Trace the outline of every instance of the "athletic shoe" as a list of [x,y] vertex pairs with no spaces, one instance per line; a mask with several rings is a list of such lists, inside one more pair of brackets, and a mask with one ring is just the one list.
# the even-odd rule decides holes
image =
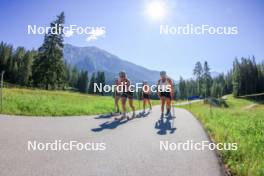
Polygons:
[[115,118],[115,120],[120,120],[120,121],[124,119],[126,117],[122,116],[119,118]]
[[126,113],[122,113],[121,117],[119,118],[115,118],[118,120],[124,120],[122,119],[126,118]]
[[135,111],[134,113],[133,111],[132,118],[132,119],[136,117]]
[[170,115],[170,110],[168,108],[167,111],[165,115],[168,116]]

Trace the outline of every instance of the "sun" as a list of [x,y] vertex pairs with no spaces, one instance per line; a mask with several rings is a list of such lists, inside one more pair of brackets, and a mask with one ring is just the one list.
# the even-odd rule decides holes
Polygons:
[[160,0],[155,0],[157,1],[152,1],[147,4],[146,10],[146,14],[154,20],[161,20],[165,18],[167,14],[167,8],[165,2]]

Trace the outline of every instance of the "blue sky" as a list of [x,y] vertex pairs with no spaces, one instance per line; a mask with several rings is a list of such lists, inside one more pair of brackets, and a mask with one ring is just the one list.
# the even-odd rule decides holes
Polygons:
[[[167,70],[168,74],[176,79],[181,75],[186,78],[191,77],[193,68],[196,61],[202,61],[207,60],[212,70],[218,72],[225,72],[231,68],[234,57],[250,56],[255,55],[257,62],[264,60],[264,23],[263,19],[264,15],[264,1],[260,0],[246,0],[242,1],[236,0],[164,0],[167,7],[168,15],[159,21],[155,21],[143,12],[152,0],[129,0],[123,1],[111,0],[99,0],[95,1],[85,0],[44,0],[40,1],[22,0],[1,0],[0,9],[1,23],[0,36],[0,40],[17,46],[24,46],[28,49],[33,48],[38,48],[41,44],[43,40],[43,35],[27,35],[27,25],[35,25],[48,26],[62,10],[65,12],[66,20],[66,25],[75,24],[81,26],[105,26],[106,30],[105,36],[89,42],[85,41],[87,36],[83,35],[75,35],[65,39],[65,42],[79,46],[96,46],[106,50],[124,59],[151,69],[160,70]],[[237,26],[239,30],[238,35],[205,35],[201,36],[195,35],[160,35],[159,30],[160,24],[166,24],[173,26],[188,24],[200,25],[204,24],[222,26]]]

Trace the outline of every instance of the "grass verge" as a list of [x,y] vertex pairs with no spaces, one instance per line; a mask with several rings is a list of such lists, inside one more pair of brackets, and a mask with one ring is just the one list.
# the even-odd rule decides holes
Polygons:
[[[10,88],[3,88],[3,114],[17,115],[40,116],[59,116],[82,115],[91,115],[109,113],[114,111],[114,99],[109,96],[98,96],[78,93],[63,91],[53,91],[24,89]],[[140,106],[136,100],[134,104],[138,110]],[[153,104],[158,104],[160,101],[153,101],[152,100]],[[142,109],[142,102],[141,107]]]
[[234,151],[223,150],[219,151],[226,166],[226,167],[230,169],[232,174],[242,176],[264,176],[264,108],[264,104],[258,104],[249,100],[241,99],[236,99],[231,96],[228,96],[227,103],[229,107],[227,108],[213,108],[210,114],[210,106],[202,103],[202,102],[184,106],[184,108],[192,112],[202,123],[206,129],[212,140],[217,143],[232,143],[236,142],[238,145],[238,150]]

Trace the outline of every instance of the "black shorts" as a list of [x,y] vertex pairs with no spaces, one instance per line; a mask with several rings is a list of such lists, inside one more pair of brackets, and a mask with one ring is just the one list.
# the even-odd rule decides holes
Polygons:
[[150,99],[150,98],[149,94],[147,94],[143,93],[143,99]]
[[171,100],[171,96],[170,92],[160,92],[160,97],[170,98]]
[[118,97],[121,96],[121,93],[116,91],[114,93],[114,97]]
[[133,99],[133,92],[123,92],[122,94],[121,92],[121,97],[124,97],[129,99]]

